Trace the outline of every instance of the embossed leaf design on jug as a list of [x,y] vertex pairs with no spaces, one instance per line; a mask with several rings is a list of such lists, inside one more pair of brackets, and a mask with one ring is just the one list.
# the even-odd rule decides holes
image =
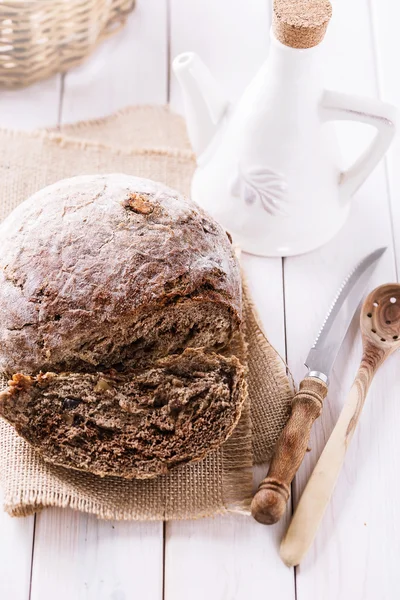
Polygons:
[[287,201],[287,185],[282,175],[266,167],[255,167],[246,171],[239,166],[237,175],[234,180],[231,188],[231,192],[233,196],[241,197],[247,205],[252,205],[258,201],[265,211],[272,215],[286,215],[285,204]]

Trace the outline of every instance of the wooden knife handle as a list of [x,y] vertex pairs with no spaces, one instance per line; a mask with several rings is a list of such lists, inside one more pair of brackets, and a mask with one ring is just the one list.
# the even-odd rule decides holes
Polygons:
[[303,459],[307,449],[312,425],[321,412],[323,403],[328,391],[327,385],[320,379],[313,377],[306,377],[300,384],[300,388],[293,400],[291,414],[288,421],[279,438],[270,465],[267,477],[260,483],[259,488],[253,499],[251,506],[252,516],[259,522],[265,524],[274,524],[280,519],[285,511],[286,504],[290,494],[290,485]]

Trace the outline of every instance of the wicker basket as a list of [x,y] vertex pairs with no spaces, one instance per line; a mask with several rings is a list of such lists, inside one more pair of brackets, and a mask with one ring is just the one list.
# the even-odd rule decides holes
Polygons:
[[11,88],[29,85],[59,72],[64,72],[82,62],[95,48],[100,42],[120,29],[124,24],[128,15],[134,8],[136,0],[0,0],[0,86]]

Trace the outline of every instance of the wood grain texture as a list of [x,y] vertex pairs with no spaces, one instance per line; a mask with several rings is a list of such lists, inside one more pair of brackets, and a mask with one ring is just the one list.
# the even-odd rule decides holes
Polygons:
[[22,130],[31,130],[40,127],[52,126],[57,123],[60,108],[61,94],[61,76],[57,75],[52,78],[34,85],[22,90],[0,90],[0,127],[19,129]]
[[[196,51],[220,83],[228,98],[233,101],[238,100],[244,90],[268,55],[269,41],[269,33],[272,11],[272,0],[247,0],[245,4],[239,0],[220,0],[216,2],[209,0],[170,0],[171,12],[170,16],[171,30],[170,48],[172,58],[185,51]],[[182,111],[183,107],[181,93],[176,78],[171,77],[171,104],[175,110]]]
[[61,118],[62,123],[102,117],[130,104],[163,104],[167,103],[168,81],[167,4],[167,0],[146,0],[138,3],[135,10],[128,18],[126,27],[120,32],[101,45],[91,60],[66,75],[64,81],[64,89]]
[[[34,517],[22,519],[13,519],[0,508],[0,598],[7,600],[26,600],[29,598],[34,522]],[[3,501],[2,495],[0,493],[0,507],[2,507]]]
[[290,417],[278,440],[271,462],[267,476],[260,484],[257,492],[253,499],[251,506],[251,513],[255,520],[261,523],[270,525],[275,523],[283,516],[290,493],[290,486],[297,471],[302,462],[307,450],[311,429],[314,422],[321,414],[323,403],[328,391],[327,385],[319,379],[312,377],[307,377],[300,382],[299,390],[293,399]]
[[[296,572],[297,598],[301,600],[348,598],[354,600],[395,599],[397,584],[393,557],[399,550],[400,518],[395,516],[399,484],[386,474],[388,457],[397,455],[396,426],[400,418],[400,410],[395,391],[400,379],[393,356],[376,376],[360,423],[346,457],[346,461],[324,520],[310,551]],[[384,165],[380,164],[355,196],[348,221],[337,237],[320,250],[309,255],[285,260],[286,321],[289,365],[298,380],[304,375],[303,361],[315,337],[338,287],[349,270],[370,251],[380,246],[389,244],[389,248],[370,282],[370,289],[383,282],[396,280],[390,215]],[[339,91],[376,96],[377,92],[374,49],[368,3],[358,0],[348,3],[337,0],[333,3],[333,16],[326,38],[325,80],[328,87]],[[295,480],[294,491],[295,505],[337,419],[359,363],[361,347],[356,320],[351,326],[332,373],[329,393],[321,418],[311,434],[311,452],[307,454]],[[349,163],[369,140],[368,129],[349,125],[338,132],[345,161]],[[380,500],[385,496],[385,506]]]
[[37,516],[35,546],[34,550],[31,600],[45,600],[55,598],[59,600],[130,600],[136,598],[147,600],[157,600],[162,598],[163,562],[162,525],[158,523],[146,523],[102,521],[90,516],[67,509],[49,509]]
[[[400,38],[394,25],[400,18],[400,3],[394,3],[390,0],[371,0],[370,4],[371,14],[371,29],[376,55],[376,69],[377,85],[380,97],[385,101],[392,102],[395,106],[400,107],[400,78],[395,75],[397,67],[397,58],[400,52]],[[400,192],[400,175],[398,167],[400,160],[400,136],[397,135],[385,161],[388,189],[395,233],[394,242],[397,275],[399,274],[400,254],[400,204],[398,200]]]
[[261,322],[270,342],[283,359],[286,354],[286,347],[283,298],[284,300],[283,283],[282,259],[257,257],[242,253],[241,259],[241,263],[246,273],[252,297],[260,317]]
[[387,358],[400,347],[400,284],[390,284],[381,286],[371,292],[366,299],[361,310],[360,327],[362,332],[363,352],[359,368],[345,404],[331,435],[308,481],[297,506],[292,520],[281,544],[280,551],[281,557],[288,566],[298,565],[303,559],[314,538],[329,502],[345,459],[346,453],[353,436],[361,414],[371,382],[377,371]]
[[203,600],[207,598],[214,600],[247,600],[259,597],[265,594],[265,577],[267,576],[272,593],[272,597],[281,600],[295,600],[293,574],[281,561],[278,554],[277,540],[282,536],[286,519],[272,528],[263,527],[247,516],[229,516],[221,518],[207,519],[201,522],[191,521],[168,524],[166,541],[165,584],[165,600]]

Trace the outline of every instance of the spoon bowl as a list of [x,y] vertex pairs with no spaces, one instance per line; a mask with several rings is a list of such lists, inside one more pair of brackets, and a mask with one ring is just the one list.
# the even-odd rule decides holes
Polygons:
[[365,300],[362,308],[360,320],[361,328],[364,340],[368,339],[375,346],[377,346],[383,350],[391,353],[400,347],[400,284],[393,283],[380,286],[371,292]]

